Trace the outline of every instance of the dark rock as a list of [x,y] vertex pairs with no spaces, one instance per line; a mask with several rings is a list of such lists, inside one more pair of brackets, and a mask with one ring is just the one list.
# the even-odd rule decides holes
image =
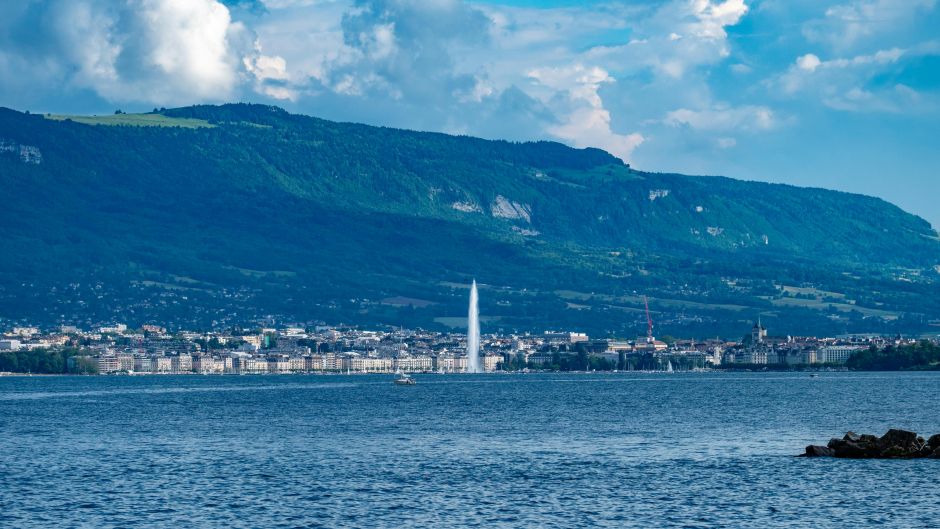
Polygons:
[[831,448],[822,446],[814,445],[807,446],[803,455],[805,457],[830,457],[834,456],[834,452]]
[[926,457],[940,459],[940,434],[934,435],[927,440],[913,432],[896,429],[891,429],[880,438],[873,435],[848,432],[841,438],[832,438],[825,447],[814,445],[807,446],[803,457],[830,457],[856,459],[878,458],[893,459],[922,458]]
[[935,449],[940,448],[940,434],[933,434],[927,441],[927,445],[931,448]]
[[879,439],[879,445],[886,449],[895,446],[902,447],[907,447],[913,445],[917,438],[917,434],[914,432],[897,429],[891,429]]
[[879,452],[877,446],[870,444],[863,444],[850,441],[845,441],[838,448],[834,448],[834,456],[838,458],[845,458],[858,459],[878,457]]
[[883,450],[879,456],[880,458],[893,459],[899,459],[912,457],[911,452],[908,450],[897,445],[893,445]]

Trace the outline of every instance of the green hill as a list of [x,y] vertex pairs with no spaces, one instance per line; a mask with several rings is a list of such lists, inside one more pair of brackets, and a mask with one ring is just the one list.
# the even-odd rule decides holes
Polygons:
[[782,334],[879,330],[919,332],[940,316],[937,292],[940,240],[927,222],[877,198],[821,190],[734,180],[636,171],[602,150],[569,148],[552,142],[515,143],[331,122],[258,105],[191,106],[148,114],[94,118],[30,115],[0,108],[0,187],[5,191],[0,223],[0,317],[44,322],[165,321],[181,325],[228,325],[270,317],[279,321],[422,325],[458,322],[465,309],[465,283],[475,276],[484,286],[481,297],[489,329],[580,328],[598,334],[628,335],[643,329],[641,295],[650,295],[658,332],[686,335],[740,334],[758,313]]

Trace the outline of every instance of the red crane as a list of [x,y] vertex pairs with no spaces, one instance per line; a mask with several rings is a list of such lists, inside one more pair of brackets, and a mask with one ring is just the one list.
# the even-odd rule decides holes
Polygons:
[[647,296],[644,295],[644,301],[647,320],[647,343],[651,344],[654,342],[653,333],[653,322],[650,313]]

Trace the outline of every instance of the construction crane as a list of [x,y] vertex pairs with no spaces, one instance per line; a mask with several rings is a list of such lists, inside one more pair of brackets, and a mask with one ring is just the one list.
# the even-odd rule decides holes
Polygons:
[[653,329],[653,322],[651,317],[648,303],[648,299],[646,295],[644,295],[644,299],[645,309],[647,320],[647,344],[654,344]]

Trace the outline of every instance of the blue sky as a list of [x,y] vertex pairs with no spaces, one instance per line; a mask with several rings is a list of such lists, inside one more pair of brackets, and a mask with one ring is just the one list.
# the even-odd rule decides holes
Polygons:
[[552,139],[573,145],[602,147],[644,170],[681,172],[825,187],[880,196],[940,226],[940,11],[937,0],[638,0],[634,1],[494,0],[470,2],[447,0],[24,0],[0,3],[0,105],[37,112],[103,113],[207,102],[246,101],[276,104],[293,111],[332,119],[516,140]]

